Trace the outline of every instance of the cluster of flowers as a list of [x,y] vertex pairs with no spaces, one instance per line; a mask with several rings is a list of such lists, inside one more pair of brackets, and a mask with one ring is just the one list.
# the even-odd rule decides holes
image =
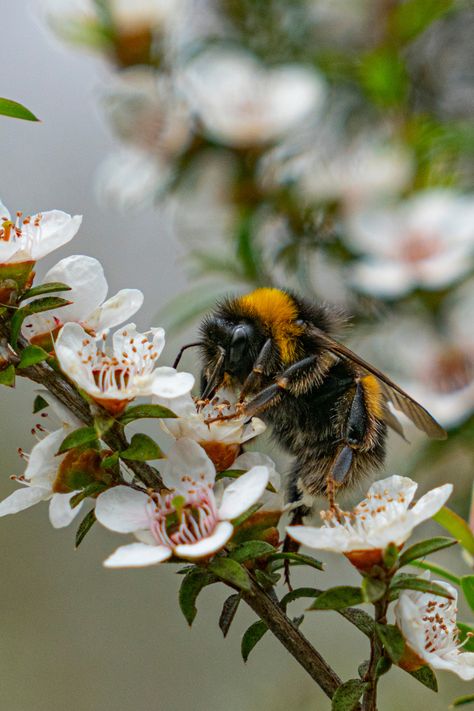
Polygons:
[[[114,331],[110,347],[108,330],[135,313],[143,301],[139,290],[124,290],[106,301],[107,285],[99,263],[88,257],[76,256],[64,259],[48,272],[47,279],[61,279],[69,288],[70,303],[46,315],[33,315],[23,323],[24,342],[46,346],[60,369],[92,405],[100,405],[111,418],[119,418],[136,397],[145,397],[168,409],[161,425],[173,441],[159,468],[166,488],[158,490],[144,486],[122,462],[119,479],[114,474],[113,453],[99,441],[62,449],[63,442],[82,425],[58,400],[45,391],[40,396],[54,411],[60,427],[50,432],[41,424],[34,430],[40,439],[29,454],[21,453],[28,463],[23,474],[15,479],[22,486],[0,503],[0,516],[15,513],[48,499],[51,525],[59,529],[71,523],[87,498],[94,506],[94,518],[113,532],[133,534],[136,541],[119,547],[104,563],[110,568],[146,566],[181,559],[200,562],[226,549],[240,523],[239,518],[255,506],[270,513],[273,532],[285,508],[281,500],[279,476],[270,457],[257,452],[242,452],[242,445],[262,433],[266,426],[256,417],[248,421],[240,414],[231,419],[218,416],[232,412],[232,405],[225,392],[208,404],[192,398],[193,376],[156,363],[164,346],[164,330],[157,328],[140,334],[133,323]],[[384,550],[390,543],[401,549],[416,526],[438,512],[453,491],[450,484],[435,488],[412,505],[417,485],[408,478],[393,476],[372,485],[366,498],[351,512],[324,511],[322,527],[288,526],[287,533],[298,542],[316,549],[343,553],[361,572],[381,563]],[[398,663],[410,670],[427,664],[440,669],[449,669],[464,679],[474,679],[474,653],[461,651],[456,623],[456,591],[452,586],[439,582],[449,595],[448,601],[420,592],[402,590],[395,610],[396,622],[406,641],[406,655]],[[79,228],[81,219],[56,211],[13,221],[2,204],[2,248],[0,266],[0,286],[14,298],[14,282],[20,291],[31,284],[35,260],[71,240]]]

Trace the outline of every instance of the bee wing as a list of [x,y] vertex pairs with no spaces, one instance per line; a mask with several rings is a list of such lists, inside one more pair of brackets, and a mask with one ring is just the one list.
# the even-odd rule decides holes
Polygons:
[[379,380],[385,399],[393,404],[394,408],[406,415],[415,425],[419,429],[427,434],[432,439],[444,439],[448,436],[446,432],[427,410],[412,398],[390,378],[345,346],[339,343],[317,328],[311,328],[310,333],[315,336],[316,341],[335,355],[348,360],[355,364],[364,371],[373,375]]

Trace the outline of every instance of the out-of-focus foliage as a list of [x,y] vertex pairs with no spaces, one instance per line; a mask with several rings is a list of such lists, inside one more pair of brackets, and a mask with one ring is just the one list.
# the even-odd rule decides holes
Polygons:
[[337,302],[353,317],[352,337],[360,351],[401,383],[451,431],[448,443],[414,447],[419,468],[444,471],[453,462],[468,484],[473,463],[474,347],[471,323],[474,304],[474,203],[472,192],[474,138],[472,77],[474,12],[469,3],[458,0],[299,0],[289,3],[282,0],[145,0],[135,3],[118,0],[81,0],[71,3],[47,2],[47,19],[57,34],[67,41],[102,52],[113,74],[103,87],[101,105],[118,147],[99,167],[97,182],[99,197],[127,209],[152,202],[171,219],[173,231],[185,245],[190,272],[195,281],[189,293],[167,308],[177,328],[193,321],[222,293],[267,284],[294,289],[311,298]]

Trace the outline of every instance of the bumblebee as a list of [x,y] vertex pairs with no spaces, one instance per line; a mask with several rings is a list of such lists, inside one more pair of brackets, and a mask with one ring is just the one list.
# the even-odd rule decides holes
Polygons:
[[272,288],[260,288],[248,294],[224,300],[202,323],[199,344],[202,357],[202,399],[212,398],[222,385],[238,393],[245,415],[259,417],[271,426],[274,438],[294,459],[288,482],[288,500],[303,507],[319,495],[332,496],[332,492],[350,488],[383,464],[388,427],[403,436],[401,424],[389,408],[389,404],[406,415],[416,426],[431,438],[444,439],[447,433],[427,411],[385,375],[334,338],[344,322],[337,310],[322,304],[313,303],[291,292]]

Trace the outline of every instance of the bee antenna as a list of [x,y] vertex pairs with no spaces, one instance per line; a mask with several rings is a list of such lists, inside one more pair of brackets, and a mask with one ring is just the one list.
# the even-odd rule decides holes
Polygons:
[[201,342],[194,342],[183,346],[178,353],[178,354],[174,362],[172,368],[176,369],[178,365],[185,350],[192,347],[196,347],[204,344]]

